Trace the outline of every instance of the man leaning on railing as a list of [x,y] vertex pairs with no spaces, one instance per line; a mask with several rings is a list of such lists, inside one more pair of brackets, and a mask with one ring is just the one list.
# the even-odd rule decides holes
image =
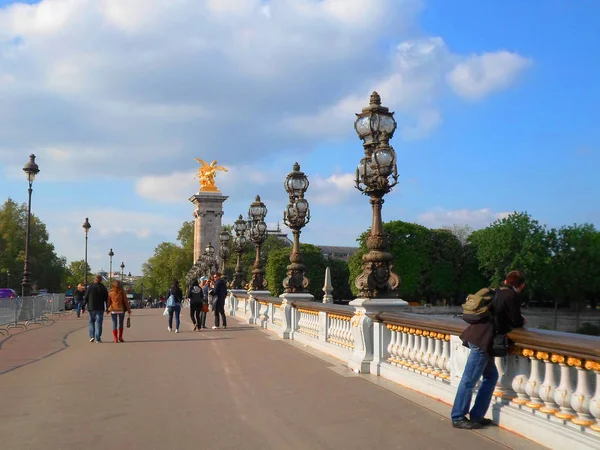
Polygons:
[[[521,314],[521,303],[519,296],[525,286],[525,277],[520,271],[511,271],[504,281],[505,287],[497,289],[490,307],[491,314],[479,323],[471,323],[460,336],[464,346],[470,347],[470,351],[456,395],[451,414],[452,424],[454,428],[469,429],[478,429],[483,426],[491,424],[491,420],[484,417],[490,405],[493,394],[499,375],[495,363],[494,356],[504,356],[495,354],[494,349],[494,336],[503,336],[513,328],[518,328],[524,326],[525,320]],[[474,388],[478,381],[483,378],[476,397],[475,402],[469,413]],[[465,418],[469,414],[469,419]]]

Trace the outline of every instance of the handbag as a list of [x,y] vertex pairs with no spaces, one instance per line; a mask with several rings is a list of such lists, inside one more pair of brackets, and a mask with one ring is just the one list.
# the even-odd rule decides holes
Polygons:
[[165,307],[163,314],[163,316],[168,316],[169,314],[168,307]]
[[130,317],[127,317],[126,324],[126,328],[130,328],[131,326],[131,321]]
[[209,307],[208,303],[203,303],[202,306],[202,312],[208,313],[207,312],[209,311]]
[[168,307],[174,307],[175,305],[175,296],[172,294],[171,293],[167,300],[166,305]]

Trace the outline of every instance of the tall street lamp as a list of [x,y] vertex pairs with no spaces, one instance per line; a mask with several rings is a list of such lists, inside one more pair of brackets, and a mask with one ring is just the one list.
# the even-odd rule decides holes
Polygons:
[[233,242],[233,247],[237,257],[234,278],[232,284],[232,289],[243,289],[244,284],[243,280],[244,276],[241,263],[241,255],[247,247],[247,241],[246,234],[247,226],[246,221],[243,220],[243,216],[240,214],[238,219],[234,223],[234,228],[236,235]]
[[302,263],[302,257],[300,247],[299,237],[302,229],[310,220],[310,214],[309,205],[304,196],[309,184],[307,177],[300,169],[300,165],[296,162],[293,167],[293,171],[285,179],[284,186],[289,196],[289,203],[284,213],[283,221],[292,230],[293,236],[293,245],[290,257],[290,264],[287,268],[287,277],[283,280],[284,291],[287,293],[304,293],[309,284],[309,280],[305,275],[305,267]]
[[84,278],[84,284],[87,289],[88,283],[88,265],[87,261],[88,247],[88,233],[91,226],[87,217],[86,217],[85,221],[82,226],[84,228],[85,232],[85,266],[84,271],[85,269]]
[[381,98],[377,92],[373,92],[370,98],[370,104],[361,111],[355,122],[355,128],[360,138],[363,142],[365,156],[360,162],[356,171],[355,187],[369,197],[373,212],[373,220],[370,234],[367,240],[368,253],[363,256],[363,272],[355,279],[355,285],[359,289],[360,295],[365,298],[391,298],[399,285],[400,279],[392,270],[393,256],[387,251],[388,243],[383,229],[382,216],[381,212],[385,194],[389,193],[398,182],[398,177],[395,150],[388,144],[396,128],[396,123],[393,112],[381,105]]
[[124,271],[125,265],[123,261],[120,266],[121,270],[121,283],[123,283],[124,279]]
[[216,267],[216,263],[215,254],[216,251],[213,245],[209,242],[208,246],[206,247],[204,255],[205,255],[205,260],[207,268],[208,276],[210,277],[214,272]]
[[219,256],[221,264],[221,273],[225,279],[225,269],[226,263],[230,255],[230,250],[229,245],[230,237],[231,237],[229,232],[223,229],[219,235],[220,246],[219,249]]
[[36,156],[31,153],[29,162],[24,165],[23,170],[28,181],[28,212],[26,230],[25,252],[24,267],[22,285],[22,297],[28,296],[30,293],[30,279],[29,256],[29,251],[31,223],[31,208],[32,186],[34,180],[36,176],[40,171],[39,167],[35,161]]
[[111,248],[108,254],[109,258],[109,285],[112,285],[112,262],[114,254],[113,249]]
[[143,279],[142,279],[140,287],[141,289],[141,301],[143,305],[144,299],[144,294],[143,296],[144,288],[144,283]]
[[267,286],[267,281],[265,278],[265,270],[262,265],[261,256],[261,247],[267,237],[267,227],[264,219],[267,213],[267,209],[264,203],[260,200],[260,196],[257,194],[255,201],[250,205],[249,212],[252,222],[252,227],[250,231],[250,238],[256,248],[256,255],[254,265],[253,263],[252,278],[250,284],[250,290],[255,291],[265,290]]

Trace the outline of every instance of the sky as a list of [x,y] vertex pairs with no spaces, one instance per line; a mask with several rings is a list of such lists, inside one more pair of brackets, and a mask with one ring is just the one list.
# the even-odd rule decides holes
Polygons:
[[310,179],[307,195],[313,217],[302,233],[302,241],[318,245],[356,245],[356,237],[371,225],[369,199],[354,188],[354,171],[364,152],[353,127],[355,116],[368,102],[371,91],[379,91],[384,105],[394,111],[399,126],[391,142],[396,151],[400,183],[385,198],[383,221],[402,220],[433,227],[463,223],[478,229],[514,211],[526,211],[548,227],[588,222],[600,225],[596,171],[600,161],[600,133],[594,125],[600,103],[600,36],[595,28],[600,6],[595,0],[541,2],[441,0],[55,0],[18,2],[0,0],[0,199],[27,200],[27,185],[21,169],[34,152],[41,170],[34,184],[32,211],[46,223],[57,253],[70,261],[83,259],[85,239],[81,224],[89,216],[89,261],[93,271],[109,269],[108,249],[115,251],[114,262],[136,275],[161,241],[174,241],[183,221],[192,219],[193,205],[187,200],[199,189],[194,158],[216,160],[230,171],[217,174],[216,183],[227,198],[223,223],[231,224],[259,194],[269,209],[266,220],[272,229],[280,222],[287,199],[282,183],[296,160]]

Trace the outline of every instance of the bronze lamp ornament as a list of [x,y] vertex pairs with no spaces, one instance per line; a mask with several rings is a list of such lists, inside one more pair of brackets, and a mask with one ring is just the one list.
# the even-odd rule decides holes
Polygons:
[[265,277],[265,270],[262,264],[261,257],[261,247],[267,237],[267,227],[264,219],[267,213],[267,209],[264,203],[260,200],[260,196],[258,194],[255,200],[250,206],[249,211],[249,215],[252,221],[252,226],[250,230],[250,239],[254,244],[256,248],[256,255],[254,265],[253,263],[252,278],[250,284],[250,290],[256,291],[266,289],[267,285],[267,281]]
[[304,293],[309,285],[309,281],[305,274],[306,267],[302,264],[302,257],[300,247],[299,237],[302,229],[310,220],[310,213],[308,201],[304,197],[306,191],[309,185],[309,181],[304,173],[300,169],[300,165],[296,162],[293,167],[293,171],[285,179],[284,186],[289,196],[289,203],[284,211],[283,221],[286,226],[292,230],[293,238],[293,245],[290,257],[290,265],[287,266],[287,276],[283,281],[283,285],[285,293]]
[[377,92],[373,92],[370,98],[370,104],[359,113],[355,122],[355,128],[364,145],[364,156],[357,167],[355,182],[356,188],[369,197],[373,212],[373,220],[370,234],[367,240],[368,253],[363,256],[363,272],[354,280],[361,296],[365,298],[386,298],[395,297],[395,293],[400,283],[400,278],[392,270],[393,257],[387,250],[388,245],[387,238],[384,232],[381,212],[385,194],[389,193],[398,182],[398,177],[395,150],[388,144],[396,129],[396,123],[393,112],[381,105],[381,98]]

